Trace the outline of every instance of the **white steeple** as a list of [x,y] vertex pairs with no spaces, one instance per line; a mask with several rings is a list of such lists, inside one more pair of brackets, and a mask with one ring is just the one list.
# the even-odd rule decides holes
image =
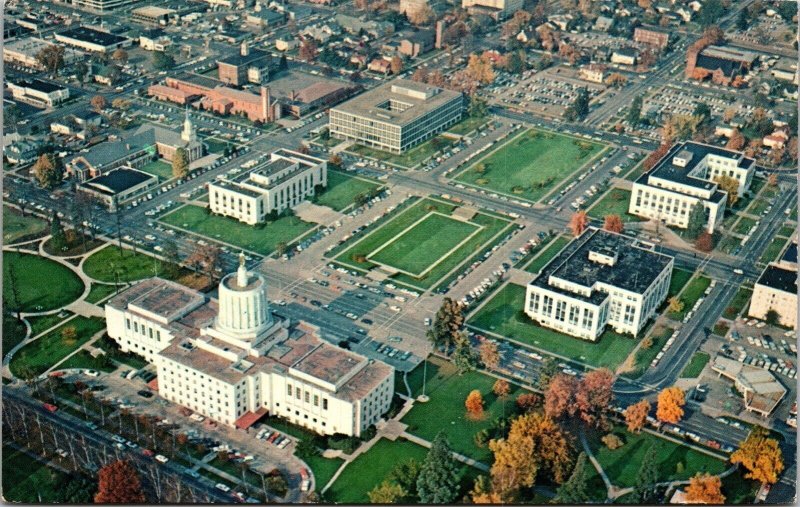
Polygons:
[[182,134],[181,135],[182,140],[188,143],[196,141],[196,134],[194,130],[193,125],[190,118],[189,113],[188,106],[185,111],[185,117]]

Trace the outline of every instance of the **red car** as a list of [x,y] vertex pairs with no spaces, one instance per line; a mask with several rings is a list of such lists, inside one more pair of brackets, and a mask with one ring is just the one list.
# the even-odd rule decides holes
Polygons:
[[43,403],[43,407],[47,410],[54,413],[55,412],[58,410],[58,407],[55,405],[48,403]]
[[145,456],[152,457],[155,455],[155,452],[151,450],[147,449],[143,449],[142,452]]

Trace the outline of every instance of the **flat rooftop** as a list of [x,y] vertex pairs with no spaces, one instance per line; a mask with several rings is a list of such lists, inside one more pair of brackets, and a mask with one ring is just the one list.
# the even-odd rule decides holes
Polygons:
[[369,118],[378,121],[399,125],[405,125],[457,98],[462,97],[461,93],[405,79],[396,79],[359,95],[333,108],[334,110]]
[[793,270],[783,268],[774,264],[769,264],[758,279],[757,284],[781,291],[793,294],[797,294],[798,288],[797,282],[798,276],[798,272]]
[[[708,191],[712,189],[717,185],[713,181],[689,175],[707,155],[715,155],[731,159],[738,160],[738,167],[742,169],[749,169],[754,166],[754,160],[743,156],[740,152],[694,142],[689,141],[675,144],[663,158],[659,160],[652,170],[641,175],[635,182],[648,185],[651,177],[659,178],[681,184]],[[682,155],[690,154],[690,158],[685,166],[681,166],[674,163],[675,155]],[[711,201],[716,202],[726,197],[724,192],[717,190],[712,196]]]
[[[184,315],[202,305],[207,300],[200,293],[174,282],[156,277],[142,281],[129,289],[110,299],[107,304],[116,309],[123,311],[130,309],[131,311],[142,310],[155,314],[169,321]],[[112,245],[107,248],[114,248]]]
[[38,91],[44,93],[51,93],[66,89],[65,87],[54,84],[38,79],[33,79],[29,81],[22,80],[16,83],[17,86],[23,87]]
[[116,195],[149,180],[157,180],[156,176],[135,169],[123,167],[111,171],[107,173],[89,180],[80,185],[84,186],[108,195]]
[[106,47],[121,43],[127,40],[126,38],[110,33],[97,30],[88,27],[80,26],[56,34],[59,36],[89,43],[101,45]]
[[294,364],[292,367],[296,371],[307,374],[313,377],[332,384],[337,384],[341,379],[350,374],[365,361],[364,357],[326,343],[321,343],[317,348]]
[[160,17],[169,15],[175,13],[176,11],[172,9],[149,5],[134,9],[130,12],[134,15],[139,15],[149,17]]
[[[637,239],[629,236],[613,233],[592,227],[570,243],[543,268],[531,284],[593,303],[598,304],[608,297],[606,293],[594,290],[591,297],[584,297],[569,291],[552,286],[549,282],[552,276],[584,287],[593,287],[597,282],[639,294],[644,293],[671,262],[672,257],[652,251],[640,245]],[[590,253],[614,259],[612,264],[603,263],[590,259]]]

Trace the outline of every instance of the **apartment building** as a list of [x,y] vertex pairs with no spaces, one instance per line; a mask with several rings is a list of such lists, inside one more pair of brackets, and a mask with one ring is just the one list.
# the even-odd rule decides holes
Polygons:
[[230,179],[223,176],[209,184],[209,206],[213,213],[234,218],[249,225],[253,225],[264,222],[269,214],[278,214],[314,196],[318,188],[327,187],[327,161],[285,149],[279,149],[271,154],[269,160],[257,166],[252,170]]
[[640,244],[636,238],[589,227],[584,233],[570,243],[540,271],[527,287],[524,312],[540,325],[586,340],[596,341],[608,327],[617,332],[637,336],[651,317],[655,317],[658,308],[667,297],[674,263],[672,257],[653,251],[649,245]]
[[512,16],[514,12],[523,8],[523,0],[462,0],[462,8],[466,9],[471,14],[486,14],[497,20],[501,20]]
[[221,279],[218,301],[173,282],[157,278],[148,279],[113,297],[105,306],[109,336],[117,342],[123,351],[136,353],[156,365],[158,372],[158,391],[162,397],[228,426],[246,428],[268,413],[324,435],[339,434],[359,436],[388,410],[394,390],[394,371],[392,367],[330,344],[320,339],[318,329],[302,322],[295,326],[270,312],[263,275],[246,270],[243,255],[238,270]]
[[340,139],[351,140],[375,148],[396,153],[400,153],[434,136],[461,120],[464,108],[463,95],[459,92],[452,91],[404,79],[397,79],[362,94],[331,109],[329,116],[329,127],[331,136]]
[[755,170],[755,161],[739,152],[694,142],[677,143],[654,167],[651,171],[640,176],[633,184],[629,213],[656,220],[662,220],[668,225],[686,228],[692,207],[698,203],[702,204],[708,215],[707,230],[712,234],[723,218],[728,194],[720,188],[714,180],[724,175],[739,181],[737,192],[740,197],[749,189]]
[[752,317],[765,320],[771,310],[777,312],[780,324],[797,330],[797,321],[799,308],[798,303],[798,281],[797,242],[792,242],[782,256],[777,262],[769,264],[764,270],[755,284],[748,314]]

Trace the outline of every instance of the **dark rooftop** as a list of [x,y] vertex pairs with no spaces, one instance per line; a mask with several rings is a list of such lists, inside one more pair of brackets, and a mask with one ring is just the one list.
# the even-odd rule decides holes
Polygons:
[[33,79],[29,81],[21,81],[16,84],[19,86],[28,88],[39,91],[43,93],[50,93],[65,89],[63,88],[65,87],[57,85],[38,79]]
[[240,53],[236,53],[222,59],[218,60],[218,63],[236,66],[240,66],[252,64],[254,62],[270,57],[269,53],[256,49],[249,49],[248,55],[241,55]]
[[127,39],[126,38],[109,33],[82,26],[81,26],[59,33],[58,35],[74,39],[105,46],[109,46],[123,42]]
[[127,168],[119,168],[100,176],[94,178],[82,184],[86,186],[103,193],[110,195],[117,194],[142,183],[150,179],[154,179],[156,177],[149,174],[138,170]]
[[797,264],[797,257],[798,247],[797,243],[793,242],[787,249],[781,259],[782,262]]
[[[537,286],[558,292],[563,291],[549,283],[551,276],[560,279],[586,287],[592,287],[597,283],[602,283],[635,293],[642,294],[672,261],[671,257],[647,249],[639,244],[635,238],[594,228],[590,228],[569,244],[541,270],[539,274],[531,283]],[[589,301],[599,305],[608,295],[595,289],[589,299],[569,291],[570,296]],[[612,264],[605,264],[589,259],[590,252],[616,258]]]
[[786,269],[775,265],[768,265],[760,277],[757,283],[761,285],[785,292],[796,294],[798,289],[797,282],[798,272],[793,270]]
[[695,66],[713,72],[720,68],[725,76],[730,77],[740,74],[744,71],[744,64],[741,62],[701,54],[698,57]]

